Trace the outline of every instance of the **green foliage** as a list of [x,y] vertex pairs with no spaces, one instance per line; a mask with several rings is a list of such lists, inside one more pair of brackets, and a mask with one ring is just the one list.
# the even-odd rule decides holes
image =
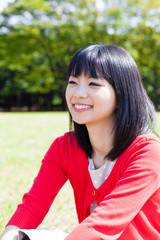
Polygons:
[[[4,10],[0,19],[0,84],[0,106],[11,106],[19,104],[20,106],[27,105],[33,105],[29,96],[33,95],[44,99],[36,104],[40,106],[47,96],[52,101],[50,106],[57,102],[61,103],[65,109],[64,92],[66,84],[67,68],[71,56],[80,48],[93,43],[112,44],[122,45],[133,55],[139,67],[145,86],[157,109],[160,104],[160,82],[159,51],[160,41],[159,37],[160,27],[160,4],[158,0],[123,0],[103,1],[103,8],[97,8],[99,2],[95,0],[81,0],[75,1],[53,0],[49,1],[45,0],[16,0],[15,3],[10,3],[6,9]],[[21,101],[27,95],[28,102]],[[55,98],[61,98],[61,101],[54,101]]]

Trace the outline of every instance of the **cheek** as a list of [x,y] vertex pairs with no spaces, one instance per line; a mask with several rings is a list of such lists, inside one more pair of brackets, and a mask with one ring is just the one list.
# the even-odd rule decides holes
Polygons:
[[68,86],[66,89],[65,96],[68,107],[70,104],[71,92],[68,88]]
[[101,94],[96,98],[98,99],[97,102],[99,101],[99,103],[102,103],[100,104],[106,106],[106,104],[112,109],[116,109],[117,107],[117,103],[116,96],[114,90],[110,89],[104,89],[103,93],[102,91]]

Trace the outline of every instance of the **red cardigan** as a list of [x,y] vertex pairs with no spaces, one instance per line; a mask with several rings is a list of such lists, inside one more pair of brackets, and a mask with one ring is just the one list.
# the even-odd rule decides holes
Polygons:
[[[29,229],[36,228],[40,224],[47,213],[55,197],[60,189],[68,178],[73,188],[75,199],[77,212],[80,224],[67,236],[66,240],[95,240],[104,239],[108,240],[112,239],[129,240],[143,240],[160,239],[160,142],[149,135],[142,135],[137,137],[133,142],[119,157],[116,162],[112,171],[106,181],[96,190],[93,185],[88,170],[88,160],[84,151],[78,145],[74,136],[70,138],[68,132],[65,135],[58,138],[54,141],[43,159],[41,167],[30,191],[24,195],[22,204],[18,205],[17,209],[8,223],[8,225],[15,225],[21,228]],[[90,216],[90,204],[96,199],[98,206]]]

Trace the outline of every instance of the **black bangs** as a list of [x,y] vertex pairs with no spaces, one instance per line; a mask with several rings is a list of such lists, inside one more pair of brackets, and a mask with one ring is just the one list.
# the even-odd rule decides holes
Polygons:
[[94,78],[105,78],[107,81],[110,77],[104,66],[106,66],[106,63],[103,61],[106,61],[106,59],[104,59],[103,54],[100,52],[102,51],[99,47],[98,45],[94,45],[87,48],[84,48],[77,52],[72,58],[70,64],[68,68],[68,78],[71,76],[77,77],[83,74],[86,76],[88,76]]

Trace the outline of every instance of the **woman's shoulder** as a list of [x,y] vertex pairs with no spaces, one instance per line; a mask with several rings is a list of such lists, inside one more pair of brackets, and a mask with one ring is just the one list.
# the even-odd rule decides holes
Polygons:
[[160,142],[156,136],[152,134],[140,134],[142,135],[138,135],[131,144],[124,152],[126,154],[135,154],[137,152],[139,153],[140,151],[146,153],[144,152],[148,152],[155,155],[156,153],[159,157],[160,155]]
[[159,139],[155,136],[157,135],[151,134],[140,134],[142,135],[138,135],[132,143],[131,145],[135,145],[140,144],[138,145],[143,144],[147,144],[145,145],[149,144],[153,144],[160,145],[160,140],[157,140]]
[[54,155],[56,154],[64,156],[68,156],[68,153],[72,153],[73,156],[73,154],[78,152],[78,153],[82,152],[82,150],[80,146],[79,146],[75,136],[74,132],[65,132],[63,135],[59,136],[56,138],[54,140],[51,144],[46,154],[47,155]]
[[77,142],[74,131],[72,131],[68,132],[70,131],[66,132],[62,135],[58,137],[53,141],[56,142],[57,142],[61,144],[62,143],[70,144],[70,143],[74,144],[72,143],[77,143]]
[[52,147],[61,149],[62,151],[66,150],[68,151],[69,149],[73,151],[78,149],[81,148],[78,143],[76,138],[75,135],[74,131],[70,131],[72,132],[66,132],[62,135],[56,138],[53,142],[51,146]]
[[133,142],[131,144],[119,157],[117,161],[118,161],[120,166],[121,166],[122,171],[124,172],[128,166],[132,169],[137,169],[144,171],[144,169],[150,169],[154,171],[158,176],[160,176],[159,171],[160,173],[160,142],[154,135],[150,134],[143,134],[138,136],[137,136]]

